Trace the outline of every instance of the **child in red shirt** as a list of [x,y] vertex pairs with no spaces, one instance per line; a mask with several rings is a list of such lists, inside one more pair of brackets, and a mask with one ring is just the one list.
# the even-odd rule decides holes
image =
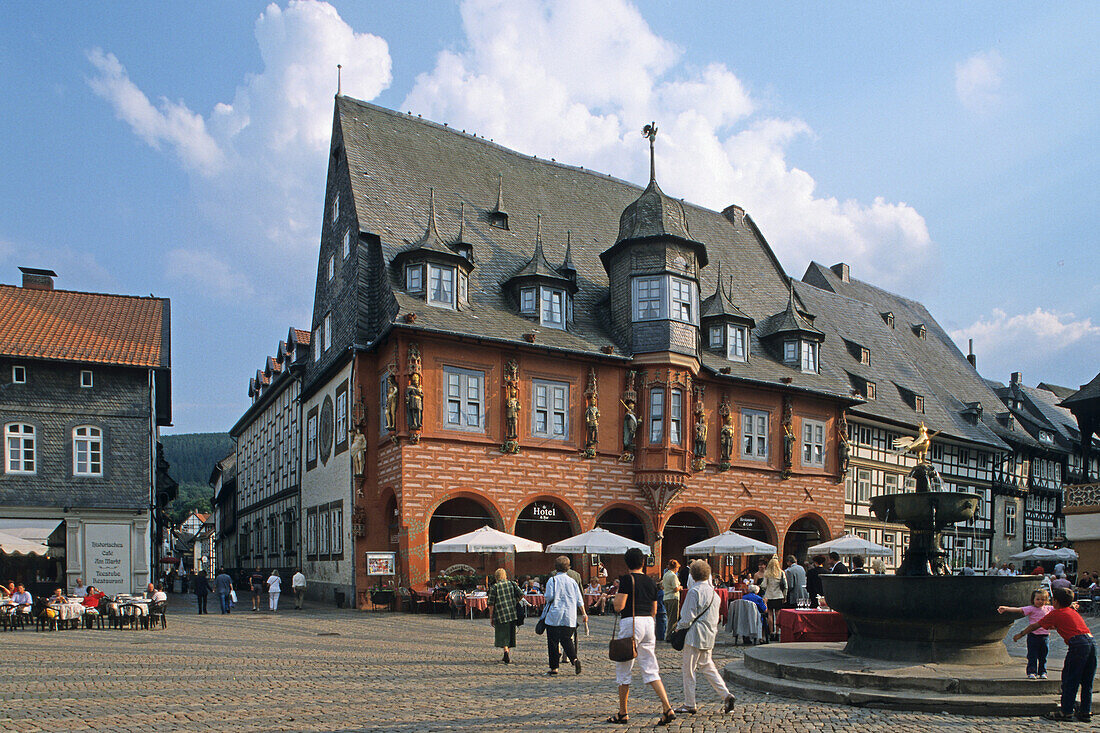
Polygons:
[[[1013,636],[1014,642],[1039,628],[1055,629],[1068,645],[1062,672],[1062,691],[1060,709],[1044,715],[1051,720],[1061,721],[1078,720],[1087,723],[1091,718],[1091,706],[1092,688],[1097,665],[1097,654],[1094,640],[1087,625],[1075,609],[1073,592],[1066,588],[1058,588],[1053,591],[1053,610],[1041,619]],[[1075,714],[1073,702],[1080,687],[1080,703]]]

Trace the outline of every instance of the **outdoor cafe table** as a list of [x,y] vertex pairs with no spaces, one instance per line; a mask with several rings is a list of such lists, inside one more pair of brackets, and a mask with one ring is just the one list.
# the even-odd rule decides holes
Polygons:
[[844,641],[848,640],[848,628],[841,614],[833,611],[782,609],[779,614],[780,642],[823,642]]
[[544,594],[525,594],[524,599],[532,606],[538,609],[542,608],[546,603]]
[[474,611],[485,612],[488,608],[488,599],[487,595],[481,596],[466,595],[465,601],[471,620],[473,617]]
[[65,621],[76,619],[82,616],[86,610],[81,601],[69,600],[63,603],[48,603],[47,606],[58,613],[58,620]]

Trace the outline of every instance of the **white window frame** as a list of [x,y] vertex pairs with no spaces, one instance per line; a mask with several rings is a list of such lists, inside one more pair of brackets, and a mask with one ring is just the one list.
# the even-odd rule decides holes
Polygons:
[[23,365],[12,365],[12,384],[26,384],[26,367]]
[[306,519],[306,551],[307,555],[317,555],[317,512],[308,512]]
[[345,390],[336,394],[335,405],[335,443],[342,443],[348,439],[347,434],[348,427],[347,412],[348,394]]
[[674,276],[668,276],[669,282],[667,289],[670,299],[668,311],[672,320],[694,325],[698,324],[698,307],[697,286],[694,281]]
[[567,440],[569,433],[569,383],[535,379],[532,383],[532,436],[558,440]]
[[311,337],[311,346],[313,361],[317,363],[320,359],[320,328],[313,330]]
[[326,351],[332,346],[332,318],[331,313],[326,313],[323,323],[323,350]]
[[330,509],[330,517],[329,524],[331,535],[329,554],[338,555],[343,553],[343,522],[342,524],[343,512],[342,507],[337,506]]
[[858,469],[856,479],[856,497],[857,503],[866,504],[870,501],[871,489],[871,473],[870,469]]
[[546,327],[565,330],[565,290],[542,287],[540,301],[540,323]]
[[526,315],[533,315],[537,313],[538,305],[538,289],[534,287],[526,287],[520,289],[520,313]]
[[93,388],[94,384],[94,375],[92,370],[80,370],[80,388]]
[[869,381],[865,381],[865,392],[864,397],[868,400],[875,400],[877,396],[877,386],[875,382],[867,380]]
[[444,366],[446,398],[446,410],[444,418],[444,427],[448,429],[485,433],[485,372],[456,367]]
[[783,346],[783,363],[790,365],[798,365],[800,357],[799,350],[799,342],[796,340],[785,340]]
[[35,426],[23,423],[9,423],[4,426],[5,465],[5,474],[32,475],[36,474],[37,462],[37,432]]
[[333,197],[332,212],[332,222],[335,223],[338,221],[339,215],[339,195],[338,193]]
[[802,419],[802,441],[801,462],[804,467],[819,468],[824,468],[825,444],[825,424],[822,420]]
[[803,340],[800,345],[800,352],[801,370],[805,373],[818,373],[820,367],[819,360],[819,344],[815,342]]
[[727,328],[726,340],[727,346],[727,360],[737,362],[746,362],[749,355],[749,346],[748,329],[743,326],[728,325]]
[[770,413],[765,411],[749,409],[741,409],[742,437],[740,454],[743,459],[761,461],[767,461],[769,456],[769,445]]
[[329,554],[330,542],[330,513],[326,510],[318,511],[318,533],[319,539],[318,554],[325,555]]
[[89,425],[73,428],[73,476],[101,477],[103,473],[103,448],[102,429]]
[[667,293],[667,279],[664,275],[635,277],[632,282],[632,305],[633,321],[659,320],[665,318]]
[[665,392],[664,388],[655,388],[650,391],[649,406],[649,443],[652,445],[658,445],[663,441],[664,435],[664,412]]
[[351,247],[351,232],[350,228],[345,230],[343,241],[343,247],[342,251],[343,259],[346,259],[350,255]]
[[307,462],[316,462],[318,457],[317,431],[318,427],[318,415],[314,415],[307,418],[307,427],[306,458]]
[[336,277],[336,255],[328,255],[328,279],[332,281],[332,278]]
[[405,269],[405,289],[409,292],[419,292],[424,291],[423,264],[408,264]]
[[709,327],[709,348],[714,349],[722,348],[723,344],[723,334],[724,330],[721,325],[713,325]]
[[462,269],[457,269],[458,283],[458,297],[456,306],[469,303],[468,295],[469,281],[468,276]]
[[671,445],[683,445],[682,423],[683,405],[683,391],[679,389],[672,389],[670,392],[669,409],[669,436]]
[[456,305],[455,291],[456,287],[456,268],[449,266],[444,266],[428,263],[427,268],[428,279],[427,284],[427,302],[432,305],[454,309]]

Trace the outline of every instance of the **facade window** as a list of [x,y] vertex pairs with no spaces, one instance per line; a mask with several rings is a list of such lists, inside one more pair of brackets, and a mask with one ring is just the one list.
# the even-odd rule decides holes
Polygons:
[[483,432],[483,395],[484,373],[475,371],[444,366],[447,383],[447,427],[458,429]]
[[520,308],[521,314],[532,315],[536,314],[536,296],[537,290],[534,288],[524,288],[520,290]]
[[924,410],[924,398],[919,395],[914,395],[914,410],[923,414]]
[[671,277],[671,315],[674,319],[685,323],[694,324],[695,306],[695,284],[690,281],[675,277]]
[[865,391],[864,397],[869,400],[873,400],[876,399],[877,390],[875,382],[867,381]]
[[709,329],[709,347],[713,349],[722,347],[723,343],[723,335],[721,326],[711,326]]
[[669,418],[669,432],[671,444],[678,445],[682,445],[682,391],[678,389],[674,389],[670,391]]
[[323,323],[323,350],[326,351],[332,346],[332,317],[330,312],[325,317]]
[[317,552],[317,515],[315,511],[311,511],[307,514],[306,529],[306,551],[307,555],[315,555]]
[[283,522],[284,538],[284,554],[289,555],[293,554],[296,548],[295,537],[295,524],[293,520],[293,510],[288,510],[285,514]]
[[311,463],[315,464],[317,460],[317,427],[318,419],[316,414],[310,415],[307,421],[307,434],[306,457],[307,463]]
[[768,432],[769,414],[763,411],[742,409],[743,438],[741,454],[743,458],[758,460],[768,460]]
[[338,444],[344,443],[348,440],[347,433],[348,429],[347,410],[347,391],[339,391],[336,393],[335,406],[335,442]]
[[318,549],[319,554],[328,554],[330,545],[330,514],[323,510],[318,513],[318,534],[319,536]]
[[345,231],[343,242],[343,246],[342,253],[344,260],[349,256],[351,248],[351,233],[350,229]]
[[864,347],[860,347],[860,358],[859,360],[861,364],[870,365],[870,350]]
[[278,553],[279,542],[278,533],[278,527],[275,516],[270,516],[268,520],[269,538],[269,542],[268,546],[269,554],[273,555]]
[[818,358],[819,350],[819,344],[808,341],[801,341],[801,368],[803,372],[810,373],[816,373],[819,367]]
[[856,494],[857,502],[864,504],[868,503],[870,498],[871,478],[870,470],[864,469],[857,470]]
[[1010,501],[1005,504],[1004,533],[1007,536],[1015,536],[1017,529],[1017,508],[1014,501]]
[[406,278],[406,290],[410,292],[420,292],[423,288],[423,265],[418,264],[416,265],[408,265],[405,272]]
[[334,277],[335,271],[334,260],[334,256],[329,256],[327,263],[327,279],[331,281]]
[[336,507],[331,510],[330,528],[331,526],[331,537],[330,550],[331,554],[337,555],[342,554],[342,507]]
[[650,423],[649,440],[650,444],[659,444],[663,439],[664,405],[664,393],[663,389],[652,389],[650,395],[650,406],[649,415]]
[[1053,443],[1053,435],[1049,431],[1039,430],[1039,441],[1046,443]]
[[820,421],[804,419],[802,423],[803,442],[802,451],[802,466],[823,467],[824,463],[825,423]]
[[26,370],[25,366],[19,365],[13,365],[12,370],[12,383],[18,384],[22,384],[26,383]]
[[747,360],[748,354],[748,349],[747,328],[736,326],[728,326],[728,349],[727,358],[731,361],[736,361],[743,362]]
[[534,401],[532,434],[536,436],[557,439],[566,439],[568,434],[569,385],[565,383],[552,382],[537,379],[533,383]]
[[665,296],[664,290],[665,278],[660,276],[653,277],[641,277],[633,279],[635,304],[634,311],[634,321],[659,319],[663,317],[663,307]]
[[339,215],[339,196],[338,194],[334,196],[332,207],[332,222],[334,223],[338,221]]
[[560,329],[564,329],[564,291],[545,288],[542,288],[542,314],[541,323],[546,326]]
[[34,425],[13,423],[5,426],[6,473],[33,474],[36,470],[36,435]]
[[455,272],[453,267],[443,267],[429,263],[428,268],[429,285],[428,294],[428,303],[453,308],[455,304],[454,289],[454,278]]
[[100,429],[92,426],[83,426],[73,429],[73,473],[77,476],[101,476],[103,472],[102,467],[102,433]]
[[459,303],[468,303],[468,277],[464,272],[459,271],[458,281],[459,285]]
[[320,360],[320,341],[319,337],[320,329],[314,329],[311,336],[311,345],[313,361],[316,362]]
[[81,370],[80,375],[80,384],[81,388],[92,388],[94,383],[93,371],[89,370]]
[[784,341],[784,348],[783,359],[784,363],[793,365],[799,363],[798,345],[798,341]]

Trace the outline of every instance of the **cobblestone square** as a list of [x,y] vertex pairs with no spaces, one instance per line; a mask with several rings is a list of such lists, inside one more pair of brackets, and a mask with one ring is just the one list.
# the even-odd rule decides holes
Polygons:
[[[0,729],[16,731],[326,731],[590,731],[653,729],[660,709],[653,693],[639,684],[631,699],[631,725],[614,727],[602,721],[616,709],[612,664],[605,655],[612,619],[594,616],[589,637],[581,637],[582,674],[547,678],[545,639],[534,634],[533,621],[518,629],[518,650],[511,665],[502,665],[487,620],[451,619],[444,615],[416,615],[313,609],[257,614],[239,610],[230,615],[197,616],[185,599],[173,597],[166,630],[87,630],[39,633],[29,629],[1,634],[7,663],[0,679]],[[700,680],[698,715],[678,717],[669,730],[834,731],[1025,731],[1044,725],[1035,719],[986,719],[859,709],[798,701],[737,689],[738,705],[734,714],[723,715],[711,690]],[[658,650],[662,675],[675,705],[682,703],[679,654],[663,643]],[[722,645],[714,653],[720,666],[740,650]]]

